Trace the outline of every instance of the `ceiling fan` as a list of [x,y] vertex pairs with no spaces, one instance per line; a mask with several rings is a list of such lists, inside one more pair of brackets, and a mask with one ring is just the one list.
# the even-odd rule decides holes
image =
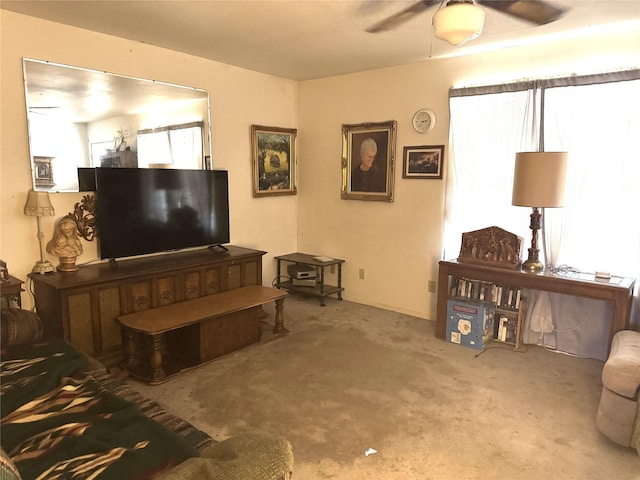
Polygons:
[[[484,21],[484,10],[477,5],[481,5],[530,22],[539,25],[550,23],[558,19],[565,13],[567,9],[543,0],[475,0],[449,0],[443,8],[438,9],[434,16],[433,22],[436,36],[454,45],[459,45],[480,35]],[[435,5],[442,4],[444,0],[421,0],[406,8],[376,23],[367,29],[367,32],[376,33],[392,30]]]

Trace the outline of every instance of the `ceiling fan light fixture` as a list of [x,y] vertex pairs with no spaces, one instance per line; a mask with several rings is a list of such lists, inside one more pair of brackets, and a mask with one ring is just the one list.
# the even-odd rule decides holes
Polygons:
[[455,46],[460,45],[479,36],[482,31],[485,15],[483,9],[469,1],[450,0],[446,6],[435,13],[433,20],[435,36]]

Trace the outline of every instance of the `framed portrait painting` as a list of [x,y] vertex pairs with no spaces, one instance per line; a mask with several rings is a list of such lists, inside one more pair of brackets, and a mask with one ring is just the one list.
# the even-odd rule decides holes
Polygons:
[[252,141],[253,173],[253,191],[254,197],[259,197],[279,195],[293,195],[297,194],[296,185],[296,149],[297,129],[293,129],[252,125],[251,129]]
[[440,179],[444,176],[442,171],[444,158],[444,145],[437,145],[435,146],[414,146],[404,147],[403,158],[403,178],[434,179]]
[[343,144],[342,153],[342,187],[341,198],[351,200],[365,200],[393,202],[395,148],[397,121],[389,121],[385,122],[342,125],[342,140]]

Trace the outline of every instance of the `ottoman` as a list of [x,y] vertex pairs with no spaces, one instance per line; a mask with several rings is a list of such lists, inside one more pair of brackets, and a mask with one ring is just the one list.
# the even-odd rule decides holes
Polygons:
[[635,448],[640,454],[640,405],[639,400],[640,378],[640,332],[625,330],[617,333],[613,337],[609,356],[604,366],[602,376],[603,387],[596,419],[596,425],[598,430],[614,442],[622,446]]

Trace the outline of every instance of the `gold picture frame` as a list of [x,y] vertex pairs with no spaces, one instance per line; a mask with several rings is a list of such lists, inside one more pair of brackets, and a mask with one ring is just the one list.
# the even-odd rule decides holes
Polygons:
[[296,166],[297,162],[296,153],[297,129],[251,125],[253,168],[253,197],[259,197],[281,195],[297,195],[296,178]]
[[341,198],[348,200],[360,200],[393,202],[395,149],[396,139],[397,121],[392,121],[342,125],[342,185]]

